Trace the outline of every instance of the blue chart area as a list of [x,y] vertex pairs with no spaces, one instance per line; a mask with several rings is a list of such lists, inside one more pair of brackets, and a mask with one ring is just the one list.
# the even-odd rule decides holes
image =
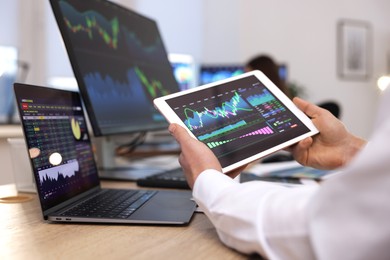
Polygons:
[[235,76],[243,74],[244,72],[243,68],[239,67],[235,68],[234,67],[226,68],[220,67],[222,68],[216,67],[214,68],[205,68],[201,69],[201,74],[200,76],[201,84],[206,84],[225,79]]
[[251,94],[251,92],[246,93],[248,94],[247,99],[248,101],[251,105],[256,107],[263,117],[267,119],[281,113],[286,111],[286,109],[268,90],[264,88],[261,93],[257,94]]
[[262,93],[261,94],[257,94],[251,95],[247,97],[248,102],[253,106],[257,106],[264,103],[272,101],[276,100],[275,99],[275,98],[267,89],[263,89]]
[[228,101],[223,103],[219,106],[212,105],[211,108],[205,107],[200,111],[193,110],[187,107],[184,111],[185,118],[184,122],[190,130],[195,130],[203,128],[215,128],[215,126],[225,125],[230,121],[228,120],[238,116],[253,111],[253,109],[247,102],[246,103],[236,91],[232,98]]
[[133,58],[139,59],[145,61],[165,60],[167,56],[165,52],[163,51],[163,47],[161,39],[156,35],[153,42],[146,45],[139,39],[135,33],[131,32],[124,28],[123,31],[125,35],[126,44],[127,50]]
[[128,69],[126,76],[126,80],[121,81],[113,79],[111,76],[102,74],[97,72],[84,75],[84,81],[92,103],[97,112],[96,114],[102,117],[97,119],[105,120],[111,118],[114,111],[121,114],[125,113],[133,113],[132,115],[138,114],[143,115],[142,111],[148,111],[150,108],[150,102],[147,97],[141,83],[138,78],[134,69]]

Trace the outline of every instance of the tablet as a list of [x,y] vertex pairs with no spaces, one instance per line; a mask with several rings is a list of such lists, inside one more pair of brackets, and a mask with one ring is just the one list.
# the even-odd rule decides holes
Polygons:
[[260,71],[252,71],[227,79],[208,84],[195,88],[154,99],[154,105],[162,113],[169,123],[176,123],[186,128],[191,135],[207,145],[214,153],[221,163],[223,172],[227,172],[289,146],[307,137],[314,135],[319,132],[308,117],[294,105],[288,97]]

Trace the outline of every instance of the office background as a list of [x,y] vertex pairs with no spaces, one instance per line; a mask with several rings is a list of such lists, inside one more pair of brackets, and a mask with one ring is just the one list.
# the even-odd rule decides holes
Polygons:
[[[288,64],[288,80],[304,88],[306,99],[317,103],[326,100],[335,100],[343,106],[341,118],[349,129],[358,135],[368,138],[373,127],[375,109],[381,93],[376,85],[377,78],[384,74],[390,74],[390,0],[340,0],[320,1],[298,0],[294,1],[236,0],[191,0],[187,1],[173,0],[115,0],[119,3],[157,20],[168,52],[193,55],[196,64],[232,64],[243,63],[256,54],[263,53],[272,55],[278,62]],[[48,2],[44,0],[9,0],[0,2],[0,46],[15,46],[18,50],[19,59],[28,63],[30,67],[26,82],[32,84],[47,85],[51,79],[58,77],[74,77],[59,32]],[[337,63],[337,23],[343,19],[363,21],[369,25],[368,77],[361,79],[343,79],[338,76]]]

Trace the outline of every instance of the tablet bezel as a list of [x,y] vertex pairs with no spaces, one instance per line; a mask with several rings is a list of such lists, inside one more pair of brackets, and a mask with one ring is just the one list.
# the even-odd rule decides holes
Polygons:
[[260,71],[256,70],[233,77],[208,84],[191,89],[157,98],[153,101],[155,106],[166,119],[170,123],[175,123],[185,128],[192,137],[197,139],[197,138],[169,105],[166,101],[171,99],[202,91],[206,89],[211,88],[224,84],[241,80],[244,78],[255,76],[264,86],[269,91],[303,123],[309,130],[308,132],[283,142],[277,145],[255,154],[246,158],[223,167],[222,170],[225,173],[257,160],[265,156],[287,147],[315,134],[320,133],[314,125],[308,116],[307,116],[300,110],[293,103],[279,88]]

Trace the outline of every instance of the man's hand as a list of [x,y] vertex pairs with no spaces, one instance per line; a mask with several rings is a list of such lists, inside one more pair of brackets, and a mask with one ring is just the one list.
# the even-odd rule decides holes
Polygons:
[[355,155],[366,143],[364,140],[353,135],[348,131],[342,122],[335,117],[328,111],[299,98],[294,98],[295,105],[311,118],[314,124],[320,132],[318,135],[304,139],[294,146],[292,148],[292,152],[296,160],[303,165],[321,169],[334,169],[342,166],[349,162]]
[[171,124],[169,127],[169,131],[179,144],[181,148],[181,153],[179,157],[179,162],[183,169],[186,176],[187,181],[192,190],[192,188],[196,179],[200,173],[207,169],[214,169],[221,172],[222,168],[218,160],[214,154],[206,145],[190,136],[186,130],[180,126],[176,124]]

